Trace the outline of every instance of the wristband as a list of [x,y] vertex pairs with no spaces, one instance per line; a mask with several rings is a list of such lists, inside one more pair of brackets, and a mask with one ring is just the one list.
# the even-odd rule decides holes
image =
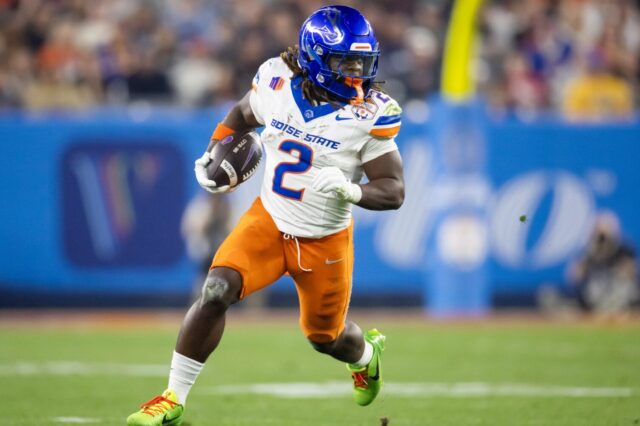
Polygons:
[[235,130],[225,125],[224,123],[220,122],[215,129],[211,137],[211,140],[221,140],[228,136],[234,134]]

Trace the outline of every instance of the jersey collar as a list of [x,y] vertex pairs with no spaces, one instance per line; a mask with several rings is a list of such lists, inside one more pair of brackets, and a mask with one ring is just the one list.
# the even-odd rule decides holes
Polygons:
[[293,97],[305,122],[311,121],[317,118],[322,117],[337,111],[337,110],[333,105],[328,103],[315,106],[310,103],[309,101],[304,98],[301,85],[302,81],[302,77],[300,76],[291,80],[291,84],[290,85]]

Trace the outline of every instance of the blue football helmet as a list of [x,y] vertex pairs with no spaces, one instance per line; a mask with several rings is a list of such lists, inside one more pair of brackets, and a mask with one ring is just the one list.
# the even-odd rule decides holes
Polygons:
[[[303,24],[299,33],[299,50],[298,63],[313,82],[345,102],[366,97],[378,69],[379,45],[371,25],[358,10],[345,6],[326,6],[311,14]],[[342,65],[356,61],[358,65],[357,68]]]

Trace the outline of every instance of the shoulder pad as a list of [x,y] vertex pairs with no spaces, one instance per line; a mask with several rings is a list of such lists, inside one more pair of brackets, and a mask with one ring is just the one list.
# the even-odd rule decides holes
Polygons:
[[258,85],[268,87],[274,90],[281,90],[286,80],[291,76],[291,72],[288,67],[280,57],[274,57],[264,62],[259,68],[253,79],[252,86],[253,90],[257,89]]
[[375,113],[371,119],[371,125],[368,132],[371,136],[378,138],[392,138],[398,134],[401,126],[401,116],[402,110],[398,103],[391,97],[378,91],[373,91],[366,102],[372,102],[376,105],[376,109]]

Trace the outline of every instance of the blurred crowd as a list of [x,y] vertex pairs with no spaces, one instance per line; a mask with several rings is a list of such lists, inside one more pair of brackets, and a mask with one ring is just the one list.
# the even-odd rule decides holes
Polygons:
[[482,90],[496,109],[515,111],[525,116],[549,109],[560,111],[568,118],[582,120],[624,119],[632,114],[638,98],[638,82],[640,74],[640,2],[633,0],[498,0],[489,2],[483,11],[481,57],[478,73]]
[[548,313],[554,314],[571,312],[578,310],[594,313],[601,316],[608,317],[628,314],[635,308],[640,307],[640,278],[635,246],[625,237],[618,214],[609,210],[602,210],[597,214],[585,248],[571,261],[567,264],[565,274],[566,286],[542,285],[538,291],[538,306]]
[[[125,105],[137,102],[198,107],[215,105],[239,98],[250,86],[250,81],[260,63],[296,43],[298,30],[305,17],[327,2],[293,0],[0,0],[0,108],[51,109]],[[554,108],[573,118],[627,117],[634,108],[637,97],[640,50],[639,0],[486,0],[480,19],[479,57],[474,66],[480,89],[496,111],[514,111],[520,114],[533,114]],[[386,81],[386,89],[403,103],[420,103],[437,90],[444,41],[452,2],[448,0],[390,0],[370,2],[364,0],[339,2],[359,8],[373,24],[382,47],[379,79]]]

